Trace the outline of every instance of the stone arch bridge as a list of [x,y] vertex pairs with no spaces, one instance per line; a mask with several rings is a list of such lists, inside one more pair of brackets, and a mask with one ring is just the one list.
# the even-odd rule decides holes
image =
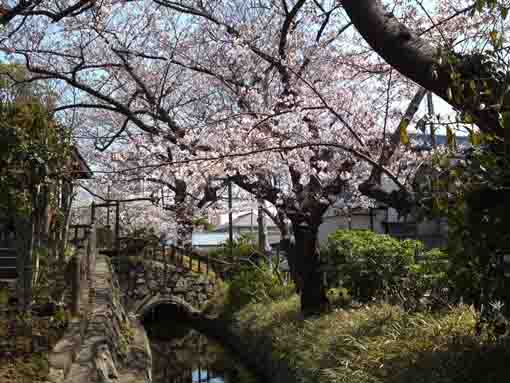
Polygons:
[[212,260],[206,255],[199,254],[194,252],[190,253],[175,247],[169,248],[159,246],[151,248],[145,248],[136,255],[122,254],[122,251],[112,258],[112,263],[117,274],[124,305],[128,311],[142,318],[158,306],[166,304],[174,305],[179,307],[189,314],[194,315],[200,314],[208,305],[212,298],[216,295],[222,284],[219,270],[228,263],[217,260]]
[[[221,285],[221,279],[224,274],[232,265],[227,262],[209,257],[208,253],[200,253],[196,251],[190,251],[174,246],[163,245],[157,240],[146,238],[120,237],[117,222],[115,232],[110,232],[109,227],[102,227],[95,225],[92,219],[92,225],[75,225],[71,228],[75,231],[70,241],[78,248],[87,246],[110,258],[117,276],[124,306],[130,312],[138,316],[142,317],[156,307],[163,304],[168,304],[180,307],[190,314],[199,314],[204,310]],[[104,205],[95,205],[95,209]]]

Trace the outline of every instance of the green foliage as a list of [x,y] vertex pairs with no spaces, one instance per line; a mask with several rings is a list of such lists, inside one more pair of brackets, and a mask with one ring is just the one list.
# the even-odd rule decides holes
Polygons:
[[240,268],[242,263],[249,259],[254,260],[261,257],[262,255],[256,245],[253,237],[249,234],[243,234],[236,240],[234,240],[231,247],[228,241],[221,247],[208,253],[212,259],[220,259],[231,264],[225,267],[223,278],[229,279],[234,275],[240,272]]
[[250,265],[243,265],[233,276],[229,284],[228,297],[229,304],[232,311],[236,311],[247,304],[255,302],[270,302],[274,300],[283,299],[290,296],[294,291],[294,287],[291,283],[286,285],[281,282],[275,274],[270,271],[266,264],[260,266]]
[[401,279],[408,273],[408,266],[414,263],[415,252],[423,250],[423,244],[418,241],[408,240],[400,241],[387,235],[382,235],[366,230],[340,230],[331,234],[328,240],[328,248],[320,254],[328,264],[331,271],[328,271],[328,282],[330,286],[339,285],[348,289],[355,297],[365,301],[388,292],[399,284]]
[[[35,90],[25,87],[14,87],[11,83],[0,76],[0,89],[3,93],[3,97],[0,101],[0,154],[0,209],[5,214],[21,214],[29,216],[36,207],[37,191],[40,186],[51,183],[57,177],[62,176],[63,164],[70,154],[71,145],[69,132],[63,127],[56,123],[40,95]],[[17,66],[8,66],[2,65],[0,69],[0,75],[10,71],[14,78],[23,77],[23,72]]]
[[75,253],[75,249],[71,246],[69,246],[64,249],[64,259],[67,261],[73,257]]
[[345,307],[349,305],[351,303],[352,299],[347,289],[345,288],[332,288],[327,290],[326,294],[329,302],[333,307]]
[[[210,253],[214,256],[232,261],[235,261],[244,258],[248,258],[254,255],[261,255],[255,243],[254,236],[249,233],[244,233],[238,237],[238,239],[233,241],[231,245],[229,240],[220,248]],[[232,247],[232,258],[230,255],[230,247]]]
[[[413,240],[400,241],[387,235],[383,235],[368,231],[358,231],[340,230],[330,235],[327,248],[320,253],[328,267],[327,278],[328,286],[333,287],[329,292],[331,303],[338,302],[339,306],[348,304],[352,297],[363,302],[367,302],[373,299],[395,299],[410,309],[416,309],[420,300],[425,293],[442,294],[444,289],[449,287],[448,280],[449,261],[447,254],[437,249],[424,252],[424,246],[421,242]],[[419,263],[416,255],[420,255]]]
[[484,300],[501,298],[506,294],[501,287],[502,279],[495,267],[499,252],[507,252],[510,247],[510,234],[508,230],[510,223],[510,162],[503,145],[495,136],[483,135],[481,144],[470,150],[461,161],[452,161],[450,152],[436,157],[433,163],[441,177],[431,176],[431,180],[437,184],[436,188],[423,191],[423,212],[430,217],[441,215],[448,218],[449,235],[448,248],[449,259],[451,266],[447,272],[453,294],[458,298],[462,297],[465,302],[480,304],[482,290],[485,295]]
[[422,258],[419,263],[414,263],[409,266],[409,277],[416,281],[416,287],[422,292],[433,290],[439,288],[445,288],[449,286],[448,280],[449,262],[448,254],[438,249],[433,249],[422,254]]
[[209,231],[213,229],[214,227],[214,225],[209,222],[207,218],[208,217],[197,217],[193,219],[193,226],[196,227],[200,227],[204,229],[205,231]]
[[57,311],[53,317],[51,319],[52,326],[55,328],[65,328],[67,327],[71,317],[71,315],[70,311],[63,308],[64,307],[59,307]]
[[247,343],[247,348],[258,355],[269,354],[296,374],[296,381],[305,382],[394,383],[463,382],[484,383],[504,381],[510,372],[510,367],[507,362],[510,352],[507,343],[495,343],[487,337],[478,337],[474,335],[477,317],[476,312],[466,305],[456,306],[440,313],[409,313],[400,307],[383,304],[366,305],[358,309],[338,309],[312,320],[303,320],[300,314],[298,296],[289,299],[265,304],[254,304],[244,307],[236,316],[236,327],[241,329],[240,334]]

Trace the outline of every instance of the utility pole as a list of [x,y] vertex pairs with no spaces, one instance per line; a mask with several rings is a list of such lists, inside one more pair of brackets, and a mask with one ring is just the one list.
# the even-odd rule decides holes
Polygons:
[[[107,210],[107,221],[106,225],[107,225],[109,231],[110,219],[110,208],[108,205]],[[107,201],[109,204],[110,200],[110,192],[111,186],[112,185],[108,184],[107,189]]]
[[230,179],[228,179],[228,207],[229,211],[228,215],[229,223],[229,240],[230,246],[229,253],[231,260],[233,256],[233,226],[232,205],[232,183]]
[[431,144],[432,148],[436,148],[435,130],[433,121],[434,115],[434,108],[432,96],[432,92],[428,92],[427,95],[427,99],[428,113],[431,118],[430,127],[431,140]]
[[259,250],[263,253],[265,253],[266,236],[265,233],[265,220],[262,202],[260,199],[258,202],[258,218],[257,216],[258,222],[258,244]]
[[267,240],[267,236],[265,220],[265,216],[263,207],[264,201],[259,199],[258,204],[258,246],[261,253],[266,257],[268,257],[270,270],[272,272],[271,252],[266,248]]

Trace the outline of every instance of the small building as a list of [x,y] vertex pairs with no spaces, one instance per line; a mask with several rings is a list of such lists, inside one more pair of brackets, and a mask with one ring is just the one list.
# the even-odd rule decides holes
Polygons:
[[[229,237],[229,232],[198,232],[192,234],[192,247],[198,250],[209,251],[217,249],[228,243]],[[234,234],[233,238],[236,240],[239,236]]]
[[[342,229],[360,229],[371,230],[377,233],[388,234],[401,239],[417,239],[422,241],[427,248],[442,247],[447,246],[448,234],[447,219],[441,219],[418,222],[412,217],[400,217],[395,209],[382,205],[369,209],[356,209],[345,212],[341,203],[337,203],[324,214],[322,224],[319,229],[319,243],[325,243],[332,232]],[[414,143],[414,150],[418,151],[431,150],[430,136],[422,134],[409,134]],[[468,136],[456,136],[457,145],[461,148],[469,148]],[[382,187],[389,191],[398,188],[395,184],[383,175]],[[435,135],[435,144],[444,147],[447,143],[447,138],[443,135]]]
[[[233,232],[238,235],[253,235],[256,241],[258,233],[258,215],[256,211],[252,211],[242,214],[233,219],[232,224]],[[279,228],[267,215],[265,218],[265,225],[268,244],[279,243],[281,234]],[[218,226],[212,231],[216,233],[228,233],[229,229],[229,222]]]
[[[208,251],[219,248],[228,243],[229,237],[229,222],[216,226],[212,231],[194,232],[192,236],[192,248]],[[238,240],[241,236],[252,236],[255,243],[257,242],[258,230],[258,217],[257,212],[251,212],[243,213],[234,218],[232,224],[233,237],[234,241]],[[265,224],[267,236],[267,242],[273,247],[280,242],[280,232],[278,228],[269,217],[265,217]]]

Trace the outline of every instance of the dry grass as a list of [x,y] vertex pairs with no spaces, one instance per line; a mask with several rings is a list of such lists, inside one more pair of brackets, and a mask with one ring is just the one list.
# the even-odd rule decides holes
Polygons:
[[472,335],[475,323],[475,313],[468,307],[456,307],[443,314],[408,314],[398,307],[387,305],[371,305],[359,309],[339,310],[315,319],[304,320],[299,313],[297,296],[289,300],[266,305],[249,305],[236,315],[237,322],[257,339],[270,337],[271,341],[269,352],[277,359],[284,359],[299,372],[299,376],[306,382],[340,382],[357,383],[416,382],[439,383],[448,382],[477,383],[506,381],[510,373],[510,343],[495,344],[486,339],[476,338]]

